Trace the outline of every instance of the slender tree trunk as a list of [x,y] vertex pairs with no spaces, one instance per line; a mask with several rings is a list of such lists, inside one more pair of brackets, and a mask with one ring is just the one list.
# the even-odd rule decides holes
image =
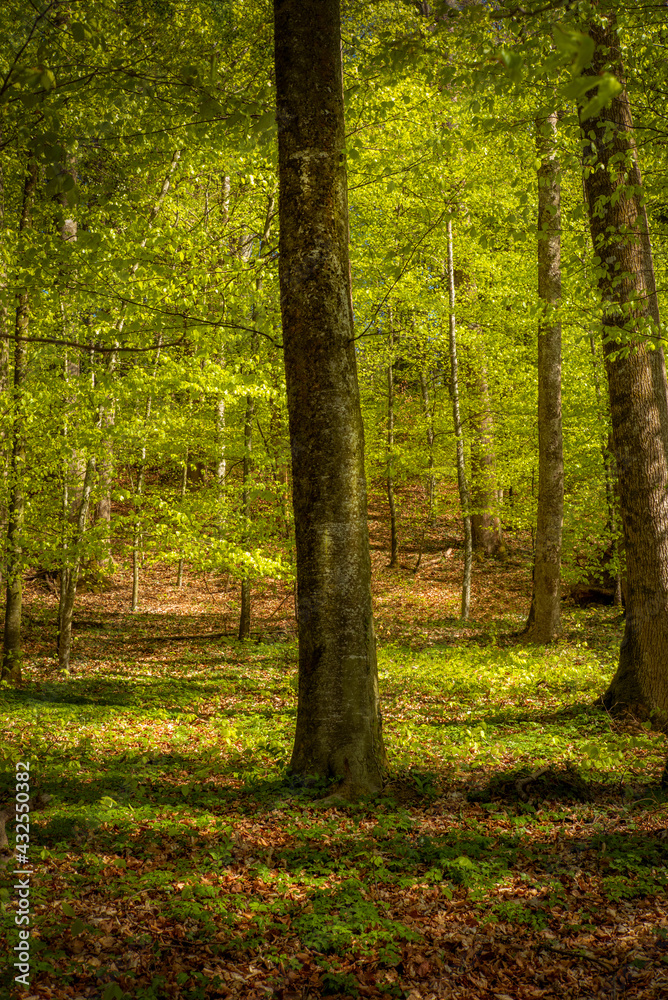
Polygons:
[[[106,401],[100,408],[99,421],[102,432],[102,453],[99,472],[100,488],[100,499],[97,505],[96,520],[105,522],[106,528],[106,543],[108,555],[103,561],[109,568],[113,566],[110,525],[111,519],[111,492],[113,480],[114,459],[113,432],[115,421],[116,398],[111,391]],[[171,185],[171,179],[181,156],[181,150],[175,150],[155,202],[152,206],[147,222],[147,231],[151,230],[159,214]],[[112,386],[117,372],[118,359],[116,352],[110,352],[107,361],[107,380]],[[124,328],[126,316],[126,306],[122,305],[116,328],[116,335],[119,340]],[[137,258],[130,268],[129,279],[133,278],[139,267],[141,261]],[[141,242],[140,247],[145,248],[148,237],[148,233]],[[133,568],[133,592],[135,575]]]
[[[242,495],[242,516],[247,524],[250,517],[250,490],[251,468],[252,434],[255,405],[254,397],[249,394],[246,398],[246,407],[244,427],[244,449]],[[249,576],[245,575],[241,581],[240,604],[240,614],[238,638],[241,640],[250,638],[251,612],[251,582]],[[253,337],[252,353],[257,349],[257,338]],[[243,541],[247,541],[246,533]]]
[[69,560],[63,562],[61,577],[61,596],[59,608],[58,652],[60,669],[69,670],[72,638],[72,620],[81,563],[81,544],[85,535],[95,470],[95,461],[91,456],[87,462],[82,487],[74,535],[69,542]]
[[557,638],[560,628],[560,586],[564,479],[561,399],[561,323],[554,317],[561,298],[560,164],[556,156],[557,111],[547,118],[536,122],[538,152],[542,162],[538,172],[538,293],[544,310],[538,331],[538,390],[539,490],[533,578],[533,593],[525,634],[530,641],[541,644],[551,643]]
[[299,688],[296,733],[290,768],[295,775],[341,777],[340,794],[351,797],[380,790],[386,763],[382,734],[372,607],[363,428],[357,378],[348,242],[348,220],[339,0],[274,0],[278,140],[279,144],[279,266],[285,364],[292,459],[298,584]]
[[[244,452],[242,498],[242,515],[248,525],[250,518],[250,490],[252,463],[251,459],[255,402],[254,398],[250,393],[246,398],[246,411],[244,429]],[[239,638],[241,640],[250,638],[251,612],[251,579],[246,574],[241,580]],[[274,209],[274,195],[269,195],[264,227],[260,245],[260,253],[269,238]],[[251,342],[251,353],[254,358],[259,346],[257,334],[253,334]],[[246,241],[240,253],[249,257],[252,239]],[[255,321],[257,313],[257,304],[254,300],[251,315],[251,322]],[[262,290],[262,278],[260,274],[256,280],[256,293]],[[243,542],[248,542],[245,536]]]
[[[189,453],[187,448],[185,458],[183,465],[181,484],[180,497],[182,502],[185,500],[187,488],[188,467]],[[183,585],[184,560],[182,555],[178,563],[176,585],[177,589],[182,589]]]
[[453,251],[452,224],[449,219],[447,225],[448,247],[448,262],[447,267],[450,305],[449,326],[449,348],[451,367],[451,382],[450,386],[453,412],[453,420],[456,439],[456,458],[459,494],[464,528],[464,574],[462,588],[461,617],[463,621],[468,619],[470,608],[472,565],[473,550],[469,492],[466,474],[463,428],[461,423],[458,377],[458,361],[456,335],[455,304],[455,289]]
[[[27,334],[29,322],[29,293],[26,287],[19,292],[15,316],[14,372],[13,380],[12,447],[10,466],[10,488],[8,502],[7,526],[6,601],[2,668],[0,677],[19,684],[22,680],[21,663],[22,656],[21,643],[23,530],[25,514],[24,468],[25,464],[25,416],[23,410],[24,384],[27,367],[27,342],[23,339]],[[19,225],[19,241],[32,226],[32,216],[38,173],[37,164],[31,159],[27,165],[23,193],[22,208]]]
[[420,369],[419,375],[424,417],[426,428],[426,439],[428,452],[427,471],[427,529],[433,525],[434,513],[435,489],[434,456],[434,439],[435,441],[433,403],[429,396],[429,390],[424,370]]
[[496,552],[500,543],[500,520],[496,512],[498,496],[494,442],[494,430],[486,368],[483,358],[478,351],[472,351],[468,382],[471,465],[471,498],[472,512],[471,516],[472,542],[474,551],[490,556]]
[[394,487],[393,461],[394,443],[394,393],[393,370],[394,336],[392,311],[390,307],[389,318],[389,333],[388,337],[389,349],[389,361],[387,369],[387,437],[386,460],[386,483],[390,515],[390,529],[391,533],[390,546],[390,560],[389,565],[392,569],[397,566],[398,556],[397,521]]
[[[649,233],[628,97],[624,88],[609,105],[581,125],[586,136],[585,187],[594,252],[602,261],[599,286],[603,302],[603,344],[609,388],[614,447],[619,481],[619,496],[626,555],[627,579],[626,621],[618,668],[603,699],[607,708],[618,706],[645,712],[654,710],[665,720],[668,716],[668,479],[668,391],[663,350],[657,339],[650,347],[648,337],[658,337],[660,322]],[[609,65],[619,81],[625,81],[614,14],[608,12],[606,22],[588,26],[596,45],[592,70],[601,74]]]
[[[5,412],[11,412],[10,329],[10,318],[7,297],[7,272],[0,264],[0,335],[0,398]],[[1,491],[0,512],[0,531],[6,538],[7,526],[7,508],[6,499],[8,484],[10,453],[10,443],[6,428],[0,429],[0,487]],[[5,217],[5,181],[4,164],[0,163],[0,229],[4,230],[6,224]],[[0,558],[0,583],[5,580],[5,555],[4,550]]]
[[[131,612],[137,612],[139,605],[139,573],[141,561],[142,530],[141,507],[144,490],[147,452],[147,441],[152,404],[152,394],[150,390],[146,402],[144,421],[144,435],[141,448],[140,461],[134,498],[134,503],[136,511],[133,528],[132,563],[132,581]],[[161,349],[162,335],[158,335],[153,378],[157,375]]]

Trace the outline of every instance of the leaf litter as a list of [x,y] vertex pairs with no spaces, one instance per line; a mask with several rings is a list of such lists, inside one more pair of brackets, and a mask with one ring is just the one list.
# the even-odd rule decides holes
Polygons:
[[[59,675],[54,654],[56,599],[34,582],[27,590],[26,684],[19,690],[2,689],[2,746],[6,775],[0,794],[0,811],[10,800],[14,761],[28,757],[35,790],[48,803],[32,815],[30,855],[34,863],[30,998],[214,998],[301,1000],[322,997],[489,1000],[598,997],[659,998],[668,995],[668,831],[666,797],[657,784],[668,748],[666,737],[633,719],[613,720],[594,704],[613,669],[623,624],[616,609],[565,609],[564,639],[552,650],[524,648],[517,637],[529,596],[529,579],[519,542],[513,559],[476,566],[472,621],[457,621],[461,564],[454,523],[438,522],[425,543],[417,509],[405,501],[401,567],[388,570],[386,520],[381,512],[371,523],[379,666],[390,771],[384,792],[374,800],[339,808],[320,806],[325,787],[292,781],[286,773],[296,712],[296,641],[287,585],[260,580],[254,590],[253,639],[241,644],[234,639],[239,596],[224,577],[189,575],[182,591],[172,585],[168,566],[144,570],[141,613],[128,614],[128,574],[118,570],[110,590],[80,595],[72,673]],[[10,919],[16,902],[6,888],[0,902]]]

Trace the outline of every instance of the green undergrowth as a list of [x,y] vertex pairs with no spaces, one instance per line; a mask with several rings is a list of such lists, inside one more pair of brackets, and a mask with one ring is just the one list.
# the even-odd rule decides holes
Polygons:
[[[486,928],[501,924],[522,933],[566,934],[595,925],[600,907],[628,905],[666,893],[668,848],[646,823],[667,809],[657,781],[667,749],[666,737],[632,721],[616,722],[595,704],[613,669],[620,620],[602,612],[588,633],[573,615],[568,639],[552,651],[520,646],[501,630],[480,641],[415,649],[391,644],[378,649],[389,772],[385,790],[375,799],[336,809],[320,806],[324,785],[291,779],[287,772],[296,712],[296,649],[292,643],[203,642],[156,647],[145,633],[143,646],[82,644],[75,674],[63,678],[46,662],[28,664],[26,686],[0,690],[3,770],[0,801],[11,799],[15,761],[30,761],[31,785],[44,798],[32,811],[30,857],[42,872],[33,890],[36,940],[34,976],[48,978],[55,963],[61,983],[81,989],[90,979],[105,997],[160,998],[176,987],[185,998],[216,996],[216,973],[171,967],[174,939],[209,949],[209,965],[263,961],[268,989],[308,974],[322,995],[356,996],[364,965],[387,971],[386,995],[402,997],[401,976],[411,948],[424,948],[425,931],[417,919],[422,895],[442,909],[466,901],[472,918]],[[141,963],[111,961],[116,954],[145,954]],[[9,913],[14,905],[9,889],[0,891],[0,904]],[[116,914],[118,927],[105,924],[105,912]]]

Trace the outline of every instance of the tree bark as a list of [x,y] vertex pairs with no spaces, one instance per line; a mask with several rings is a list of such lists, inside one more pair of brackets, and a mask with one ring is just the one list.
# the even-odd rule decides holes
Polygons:
[[[654,711],[665,720],[668,716],[668,467],[668,391],[663,350],[658,340],[659,314],[649,233],[628,97],[624,88],[607,107],[582,124],[585,140],[585,185],[594,253],[600,258],[598,283],[603,302],[603,346],[609,388],[614,447],[619,481],[619,498],[626,555],[627,577],[626,626],[617,670],[603,699],[606,708],[623,707],[643,712]],[[611,68],[620,83],[625,81],[614,15],[609,13],[606,21],[588,27],[596,46],[592,68],[596,74]]]
[[426,433],[426,439],[428,451],[427,474],[427,514],[426,527],[431,528],[433,524],[434,512],[435,490],[434,455],[434,442],[435,438],[434,423],[434,401],[430,399],[426,373],[421,366],[419,374],[421,392]]
[[[181,482],[180,497],[182,505],[185,499],[187,490],[189,451],[187,447],[183,465]],[[184,559],[182,555],[178,561],[176,584],[177,589],[182,589],[183,584]]]
[[394,392],[393,369],[394,336],[392,311],[390,307],[389,316],[389,333],[388,337],[389,355],[389,361],[387,369],[387,412],[386,483],[390,516],[390,558],[389,567],[396,568],[398,560],[398,546],[396,508],[394,486],[393,458],[394,444]]
[[341,778],[340,795],[351,797],[380,790],[386,763],[382,734],[372,607],[363,432],[355,354],[348,241],[348,220],[339,0],[274,0],[279,174],[279,267],[284,350],[292,461],[298,585],[299,687],[296,733],[290,768],[294,775]]
[[455,286],[453,254],[452,224],[449,219],[447,225],[448,247],[448,258],[447,267],[450,311],[449,318],[449,349],[451,368],[451,377],[450,388],[453,412],[453,419],[456,442],[456,458],[459,494],[464,528],[464,573],[462,587],[461,616],[462,620],[468,620],[470,608],[472,564],[473,552],[470,507],[470,498],[466,474],[463,430],[460,413],[455,310]]
[[[132,578],[131,611],[136,612],[139,606],[139,573],[141,557],[142,535],[142,523],[141,508],[144,491],[149,425],[152,407],[152,392],[149,391],[146,402],[144,418],[144,435],[142,442],[136,488],[134,493],[133,502],[135,513],[133,528],[132,561]],[[162,335],[158,334],[153,376],[154,380],[157,375],[161,351]]]
[[537,148],[541,163],[538,174],[538,292],[543,311],[538,330],[538,434],[539,440],[538,505],[533,574],[533,592],[525,634],[529,641],[540,644],[549,644],[557,638],[560,630],[560,588],[564,479],[561,398],[561,324],[555,314],[561,299],[560,165],[556,155],[557,112],[553,111],[546,119],[537,121]]
[[[244,449],[242,495],[242,517],[248,526],[251,514],[250,501],[250,491],[252,468],[251,456],[253,439],[253,423],[255,416],[255,400],[252,394],[246,396],[246,410],[244,428]],[[250,638],[251,615],[251,579],[247,573],[241,580],[240,601],[240,617],[238,637],[241,640]],[[271,223],[273,217],[275,200],[273,194],[268,197],[266,217],[260,244],[260,251],[269,239]],[[250,256],[253,240],[252,235],[239,242],[239,252],[246,260]],[[251,356],[255,365],[255,356],[259,348],[258,335],[254,333],[251,339]],[[251,312],[251,324],[255,322],[257,311],[257,304],[254,299]],[[261,271],[256,280],[255,290],[258,294],[262,288]],[[248,534],[245,530],[243,539],[244,543],[248,543]]]
[[[2,667],[0,677],[19,684],[22,679],[21,663],[22,655],[21,644],[23,531],[25,514],[24,471],[25,459],[25,432],[23,406],[24,384],[27,368],[27,342],[21,338],[27,335],[29,320],[29,290],[24,287],[19,293],[16,309],[14,329],[15,333],[13,386],[12,447],[10,466],[10,490],[8,499],[6,565],[6,600]],[[27,165],[23,192],[22,207],[19,225],[19,239],[31,228],[33,207],[38,175],[37,164],[31,159]]]
[[[244,448],[242,494],[241,514],[247,524],[250,517],[250,490],[251,468],[252,434],[255,405],[254,397],[250,394],[246,398],[246,406],[244,428]],[[250,638],[251,613],[251,582],[247,573],[241,580],[240,597],[240,613],[238,637],[241,641]],[[251,350],[254,355],[257,348],[257,337],[254,335]],[[244,530],[244,543],[248,540],[247,532]]]
[[[106,536],[104,540],[108,555],[101,561],[109,568],[113,567],[113,560],[111,550],[111,496],[114,462],[113,431],[115,420],[116,398],[112,393],[100,407],[99,422],[102,433],[102,454],[99,468],[100,496],[96,511],[96,522],[104,521],[106,528]],[[151,230],[159,214],[171,185],[171,179],[181,156],[181,150],[175,150],[155,202],[151,208],[147,222],[147,231]],[[110,352],[107,359],[107,376],[109,383],[113,385],[117,367],[117,352]],[[120,339],[125,323],[127,306],[123,303],[116,328],[116,334]],[[140,266],[140,260],[136,259],[130,268],[129,275],[131,281]],[[138,584],[137,570],[133,561],[133,610],[135,610],[134,588],[136,579]],[[148,238],[148,233],[141,242],[140,247],[145,248]]]
[[468,383],[471,463],[471,503],[472,507],[471,522],[473,551],[489,556],[494,555],[498,549],[501,540],[500,521],[496,511],[498,498],[494,436],[494,424],[491,409],[486,367],[480,351],[474,349],[471,353]]

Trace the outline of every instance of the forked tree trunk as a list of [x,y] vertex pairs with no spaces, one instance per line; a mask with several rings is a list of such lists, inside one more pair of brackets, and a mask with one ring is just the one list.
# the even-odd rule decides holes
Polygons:
[[[654,710],[665,720],[668,716],[668,396],[663,348],[657,340],[649,347],[647,337],[659,335],[659,313],[647,220],[628,97],[625,88],[601,111],[581,124],[586,137],[585,184],[594,253],[602,260],[599,287],[603,301],[604,352],[609,388],[614,445],[619,481],[619,497],[625,545],[627,573],[626,622],[618,668],[603,699],[607,708],[618,706],[645,712]],[[596,45],[592,69],[601,74],[609,66],[622,83],[624,76],[614,14],[608,13],[606,23],[588,26]]]
[[543,311],[538,330],[538,429],[539,445],[538,504],[533,573],[533,591],[525,635],[529,641],[541,644],[552,643],[559,635],[561,616],[561,597],[560,588],[564,479],[561,399],[561,324],[555,314],[561,299],[560,165],[556,155],[557,111],[546,119],[537,121],[537,148],[541,163],[538,174],[538,292]]
[[386,763],[382,734],[372,607],[363,429],[356,367],[348,244],[348,219],[339,1],[335,0],[274,0],[279,176],[279,264],[285,364],[292,459],[298,585],[299,687],[296,732],[290,768],[294,775],[341,777],[340,794],[351,797],[380,790]]
[[451,377],[450,388],[452,404],[454,429],[456,440],[456,457],[458,485],[464,530],[464,572],[462,586],[461,615],[462,620],[468,620],[470,608],[472,565],[473,552],[470,507],[470,498],[466,473],[463,429],[460,412],[455,310],[455,286],[453,252],[452,224],[449,219],[447,224],[448,246],[448,256],[447,267],[450,309],[449,320],[449,349],[451,368]]
[[[25,416],[23,410],[24,384],[27,367],[27,343],[23,338],[27,333],[29,321],[29,295],[27,287],[19,292],[16,309],[14,329],[15,333],[12,414],[12,446],[9,478],[10,482],[7,517],[6,573],[6,600],[2,667],[0,678],[19,684],[22,680],[21,661],[21,641],[23,532],[25,513],[24,467],[25,463]],[[37,164],[31,159],[27,164],[23,193],[22,207],[19,225],[19,241],[32,226],[32,214],[38,174]]]

